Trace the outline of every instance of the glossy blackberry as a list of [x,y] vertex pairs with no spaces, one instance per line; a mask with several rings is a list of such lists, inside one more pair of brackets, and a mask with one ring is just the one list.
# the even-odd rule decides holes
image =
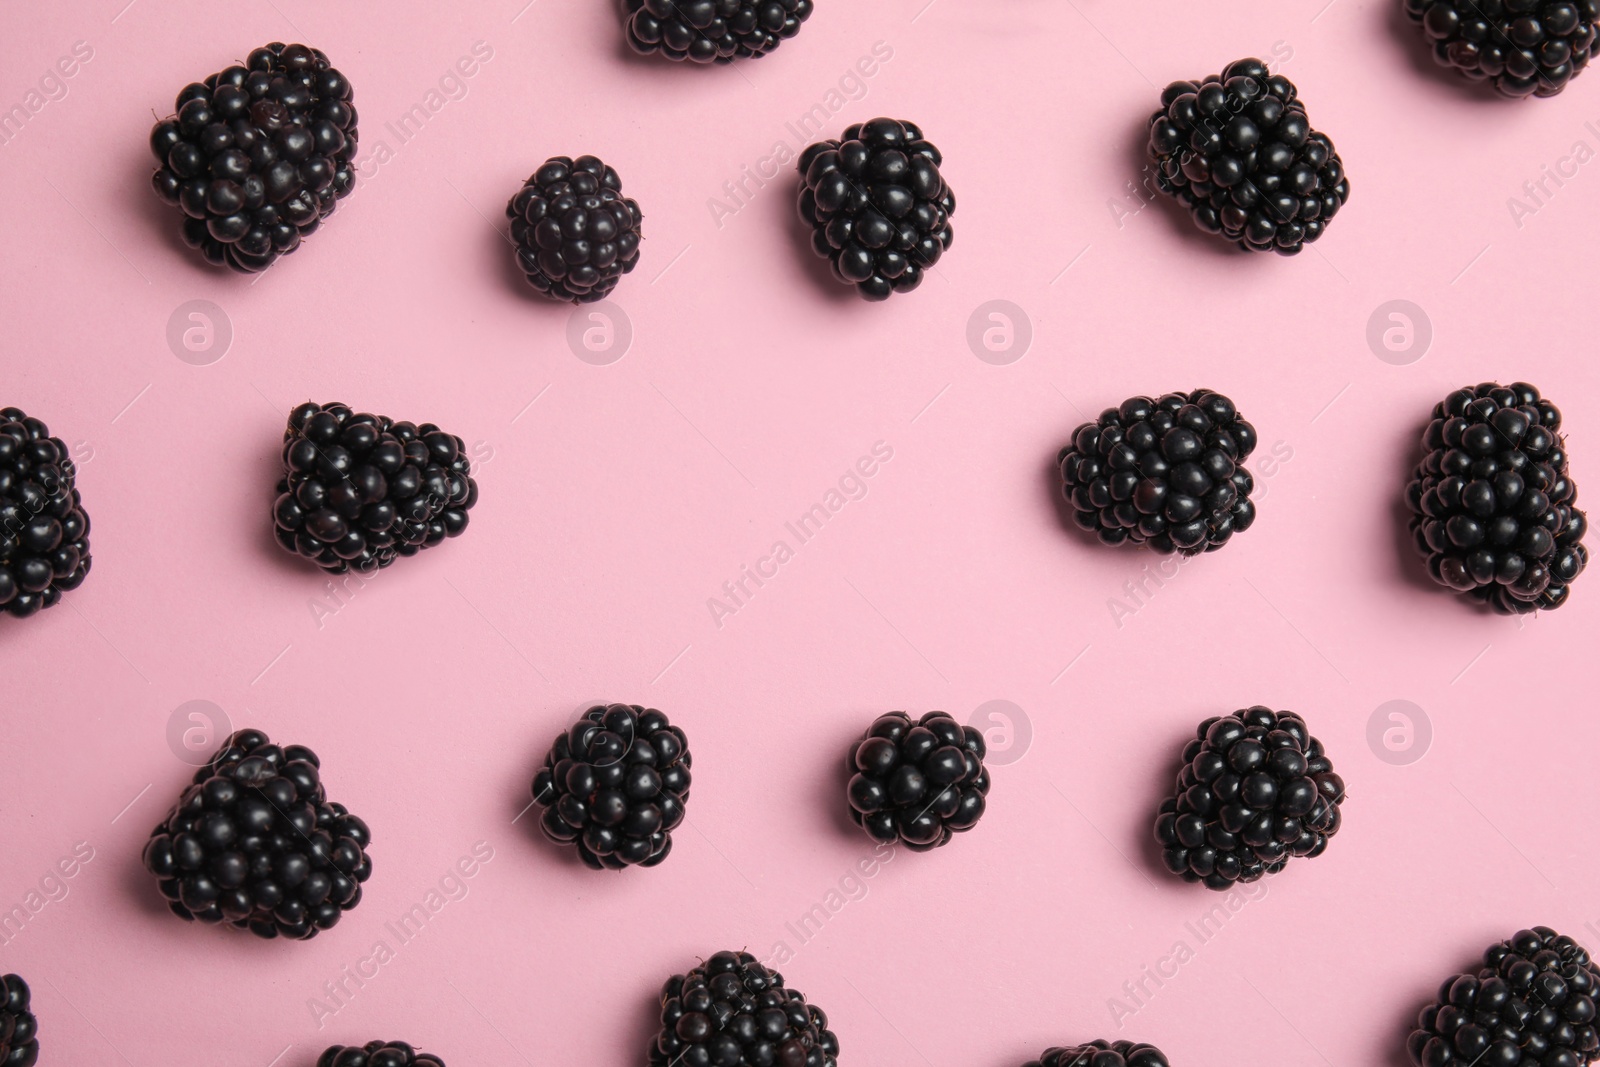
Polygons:
[[649,1067],[759,1067],[836,1067],[839,1046],[822,1009],[808,1003],[802,993],[786,988],[781,975],[762,965],[750,953],[725,951],[714,954],[699,967],[667,980],[661,994],[661,1031],[648,1052]]
[[1272,75],[1261,61],[1247,58],[1229,65],[1220,76],[1171,83],[1162,94],[1161,107],[1151,117],[1148,149],[1160,188],[1186,206],[1200,229],[1222,236],[1248,251],[1272,251],[1291,256],[1319,238],[1348,197],[1350,185],[1330,138],[1312,129],[1294,83],[1280,75]]
[[153,830],[143,852],[144,867],[159,879],[160,891],[178,917],[210,924],[226,923],[265,938],[308,939],[333,926],[362,900],[361,884],[371,875],[368,826],[341,805],[327,802],[316,754],[306,747],[273,745],[263,732],[246,729],[232,734],[180,797],[178,803]]
[[1434,59],[1442,66],[1453,68],[1474,81],[1488,81],[1499,93],[1512,98],[1556,96],[1585,68],[1595,51],[1600,8],[1594,0],[1403,0],[1403,8],[1412,21],[1419,24],[1433,47]]
[[665,860],[672,846],[671,833],[683,820],[690,789],[692,759],[683,729],[670,724],[662,711],[637,705],[615,703],[591,707],[567,732],[558,736],[532,784],[532,799],[545,808],[540,823],[545,836],[557,844],[573,844],[583,862],[590,868],[620,870],[633,865],[652,867]]
[[323,405],[308,402],[295,408],[288,418],[282,454],[285,476],[279,481],[273,511],[275,537],[283,548],[312,561],[329,573],[359,572],[367,575],[463,532],[479,495],[464,441],[430,423],[417,424],[359,412],[339,403]]
[[810,145],[797,161],[802,180],[798,202],[799,215],[812,229],[812,246],[817,255],[828,259],[838,280],[855,286],[862,297],[873,302],[916,289],[954,240],[950,219],[956,208],[955,196],[941,174],[942,155],[914,123],[878,118],[845,129],[842,140],[828,140]]
[[1037,1060],[1029,1062],[1025,1067],[1169,1067],[1168,1060],[1161,1051],[1152,1045],[1121,1040],[1113,1042],[1098,1039],[1088,1044],[1065,1048],[1050,1048]]
[[30,1009],[31,994],[27,983],[16,974],[5,974],[0,980],[5,995],[0,1004],[0,1067],[34,1067],[39,1057],[36,1020]]
[[152,181],[158,196],[183,211],[182,239],[212,263],[248,273],[264,270],[279,256],[294,251],[354,188],[358,127],[350,84],[321,51],[303,45],[274,42],[252,51],[243,65],[234,65],[184,88],[177,96],[174,115],[155,124],[149,142],[159,164]]
[[1340,806],[1345,796],[1345,784],[1300,716],[1257,706],[1201,722],[1195,739],[1186,745],[1174,795],[1161,803],[1154,829],[1167,868],[1190,882],[1203,882],[1210,888],[1223,891],[1236,882],[1252,882],[1282,869],[1292,856],[1318,857],[1341,826]]
[[553,298],[577,304],[602,300],[614,290],[622,275],[633,270],[639,259],[642,217],[637,201],[621,196],[621,181],[616,171],[594,156],[554,157],[543,163],[506,207],[519,266],[531,287]]
[[973,727],[962,725],[945,712],[933,711],[916,720],[902,712],[893,712],[876,718],[862,739],[851,745],[846,766],[852,774],[846,789],[851,819],[877,841],[888,843],[901,842],[914,851],[927,851],[948,843],[954,834],[970,830],[983,815],[991,782],[982,761],[987,751],[982,733]]
[[1507,388],[1491,382],[1457,390],[1436,405],[1422,441],[1425,452],[1406,491],[1414,543],[1436,582],[1484,601],[1502,613],[1521,614],[1566,603],[1572,582],[1585,567],[1589,553],[1581,542],[1587,528],[1585,513],[1576,507],[1577,489],[1569,474],[1559,410],[1528,383],[1516,382]]
[[58,603],[63,592],[78,588],[92,566],[88,538],[90,523],[75,485],[76,469],[66,443],[50,435],[46,424],[14,407],[0,408],[0,612],[23,618]]
[[444,1062],[435,1055],[419,1052],[404,1042],[371,1041],[363,1046],[332,1046],[323,1052],[317,1062],[317,1067],[445,1067]]
[[1256,430],[1240,416],[1231,399],[1207,389],[1186,393],[1171,393],[1156,399],[1135,396],[1076,429],[1072,444],[1062,449],[1057,458],[1064,493],[1078,526],[1108,545],[1149,543],[1157,551],[1188,556],[1218,549],[1254,522],[1256,513],[1250,495],[1254,484],[1245,462],[1257,445]]
[[1596,1027],[1596,999],[1600,984],[1600,973],[1584,948],[1572,939],[1543,926],[1520,932],[1486,950],[1482,967],[1475,972],[1451,976],[1442,983],[1437,1000],[1422,1010],[1406,1045],[1411,1061],[1419,1067],[1516,1067],[1520,1064],[1547,1067],[1581,1067],[1600,1058],[1600,1040]]
[[623,0],[627,43],[637,54],[658,54],[675,61],[687,61],[700,64],[727,63],[739,58],[759,57],[776,49],[783,40],[794,37],[813,12],[813,0]]

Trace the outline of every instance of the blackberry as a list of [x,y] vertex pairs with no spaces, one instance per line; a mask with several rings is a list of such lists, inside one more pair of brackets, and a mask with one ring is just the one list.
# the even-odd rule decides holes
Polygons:
[[1225,237],[1247,251],[1272,251],[1291,256],[1319,238],[1348,197],[1350,185],[1330,138],[1312,129],[1294,83],[1254,59],[1243,59],[1199,82],[1177,81],[1168,86],[1150,120],[1149,157],[1155,164],[1157,186],[1186,206],[1200,229]]
[[332,1046],[323,1052],[317,1062],[317,1067],[445,1067],[444,1062],[436,1056],[419,1052],[404,1042],[372,1041],[363,1046]]
[[507,205],[518,266],[531,286],[547,296],[577,304],[602,300],[612,292],[623,274],[631,272],[638,263],[642,215],[637,201],[621,196],[621,180],[616,171],[591,154],[575,159],[561,155],[545,161]]
[[1200,723],[1196,738],[1185,745],[1174,795],[1161,803],[1154,829],[1167,868],[1190,882],[1202,881],[1210,888],[1223,891],[1236,882],[1252,882],[1282,869],[1292,856],[1318,857],[1341,826],[1340,806],[1345,796],[1345,784],[1300,716],[1256,706]]
[[798,202],[799,215],[813,229],[812,246],[817,255],[829,259],[835,276],[844,283],[855,285],[862,297],[873,302],[914,290],[952,244],[953,232],[950,219],[956,208],[955,196],[941,174],[942,155],[914,123],[876,117],[867,123],[848,126],[841,139],[813,143],[801,155],[797,165],[802,178]]
[[1600,5],[1594,0],[1404,0],[1403,9],[1412,21],[1419,24],[1433,47],[1434,58],[1441,66],[1452,67],[1471,80],[1489,82],[1499,93],[1512,98],[1555,96],[1586,67],[1596,49]]
[[155,124],[149,142],[159,165],[152,178],[156,193],[184,213],[183,241],[210,262],[247,273],[261,272],[280,256],[294,251],[354,188],[358,130],[351,85],[321,51],[299,44],[272,43],[251,51],[243,65],[233,65],[183,89],[177,96],[174,115]]
[[880,716],[848,751],[847,768],[852,775],[846,788],[851,819],[879,843],[902,842],[913,851],[927,851],[950,842],[953,834],[970,830],[983,815],[991,782],[982,761],[987,751],[982,733],[972,726],[963,726],[947,713],[934,710],[915,720],[901,711]]
[[429,423],[418,424],[357,412],[340,402],[324,405],[307,402],[295,408],[288,418],[282,454],[285,476],[279,481],[273,511],[275,537],[283,548],[312,561],[329,573],[344,573],[352,569],[367,575],[463,532],[479,495],[463,440]]
[[766,967],[747,952],[718,951],[697,968],[667,980],[661,994],[661,1031],[648,1052],[649,1067],[749,1067],[836,1067],[839,1045],[824,1012],[796,991],[786,988],[782,976]]
[[31,993],[26,982],[16,974],[5,974],[0,980],[5,996],[0,1005],[0,1067],[33,1067],[38,1061],[37,1021],[30,1010]]
[[626,38],[630,47],[640,55],[659,54],[673,61],[688,61],[700,64],[728,63],[738,58],[759,57],[776,49],[783,40],[794,37],[813,12],[813,0],[623,0],[623,11],[626,18]]
[[1188,393],[1171,393],[1156,399],[1135,396],[1076,429],[1072,444],[1062,449],[1057,458],[1064,493],[1078,526],[1108,545],[1149,543],[1157,551],[1188,556],[1221,548],[1233,535],[1248,529],[1257,515],[1250,497],[1254,484],[1245,462],[1257,445],[1257,433],[1225,395],[1203,389]]
[[373,865],[366,852],[371,840],[366,824],[340,804],[327,802],[316,754],[306,747],[273,745],[264,732],[246,729],[233,733],[194,778],[170,813],[154,828],[142,854],[145,868],[160,880],[160,891],[178,917],[210,924],[226,923],[265,938],[308,939],[338,923],[343,913],[358,905]]
[[620,870],[633,865],[652,867],[662,862],[671,851],[671,832],[683,821],[690,790],[692,759],[683,729],[670,724],[663,712],[638,705],[614,704],[592,706],[565,734],[558,735],[532,785],[533,800],[545,808],[540,823],[545,836],[557,844],[573,844],[583,862],[590,868]]
[[1484,601],[1501,613],[1520,614],[1563,605],[1570,595],[1570,584],[1586,566],[1588,554],[1582,540],[1587,528],[1585,513],[1576,507],[1577,489],[1569,474],[1559,410],[1532,385],[1518,381],[1507,388],[1490,382],[1457,390],[1436,405],[1422,439],[1425,454],[1405,492],[1415,545],[1436,582]]
[[1547,1067],[1581,1067],[1600,1058],[1600,1040],[1596,1026],[1596,999],[1600,984],[1600,973],[1586,950],[1572,939],[1543,926],[1520,932],[1486,950],[1480,970],[1448,977],[1441,985],[1437,1000],[1422,1010],[1406,1045],[1412,1062],[1419,1067],[1471,1067],[1516,1067],[1519,1063]]
[[14,407],[0,408],[0,612],[23,618],[58,603],[63,592],[78,588],[92,566],[88,538],[90,523],[75,485],[76,468],[66,443],[50,435],[46,424]]
[[1104,1040],[1097,1040],[1088,1044],[1065,1048],[1058,1047],[1049,1049],[1037,1060],[1031,1062],[1025,1067],[1169,1067],[1168,1060],[1161,1051],[1152,1045],[1125,1041],[1108,1042]]

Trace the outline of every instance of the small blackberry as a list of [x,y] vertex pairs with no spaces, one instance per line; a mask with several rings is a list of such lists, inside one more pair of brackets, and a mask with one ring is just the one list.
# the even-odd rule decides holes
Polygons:
[[1405,492],[1415,544],[1435,582],[1485,601],[1501,613],[1522,614],[1566,603],[1572,582],[1585,567],[1588,553],[1581,541],[1587,529],[1586,514],[1576,507],[1577,489],[1569,474],[1559,410],[1528,383],[1517,382],[1506,388],[1492,382],[1457,390],[1436,405],[1421,443],[1426,452]]
[[1255,522],[1256,511],[1250,496],[1254,484],[1245,462],[1257,445],[1257,433],[1227,397],[1206,389],[1187,393],[1171,393],[1156,399],[1136,396],[1102,412],[1097,422],[1081,425],[1057,457],[1064,493],[1078,526],[1108,545],[1149,543],[1157,551],[1188,556],[1217,549]]
[[1151,1045],[1122,1040],[1114,1042],[1097,1040],[1088,1044],[1066,1048],[1057,1047],[1048,1050],[1037,1060],[1029,1062],[1025,1067],[1169,1067],[1168,1060],[1160,1050]]
[[1403,8],[1412,21],[1419,24],[1433,47],[1434,59],[1442,66],[1454,68],[1470,80],[1490,82],[1499,93],[1512,98],[1555,96],[1586,67],[1596,49],[1600,7],[1595,0],[1404,0]]
[[1477,972],[1451,976],[1442,983],[1437,1000],[1422,1010],[1406,1045],[1411,1061],[1419,1067],[1516,1067],[1521,1064],[1549,1067],[1581,1067],[1600,1058],[1600,1040],[1596,1026],[1596,999],[1600,985],[1600,973],[1584,948],[1572,939],[1543,926],[1520,932],[1486,950],[1483,965]]
[[851,745],[846,765],[852,776],[846,789],[851,819],[877,841],[888,843],[899,841],[914,851],[927,851],[948,843],[954,834],[972,829],[984,813],[991,782],[982,761],[987,751],[982,733],[972,726],[963,726],[945,712],[933,711],[914,721],[904,712],[893,712],[876,718],[862,739]]
[[910,292],[919,286],[926,270],[934,266],[954,240],[950,219],[956,208],[955,196],[939,172],[943,156],[914,123],[878,118],[845,129],[842,140],[826,140],[809,146],[797,161],[802,180],[797,207],[801,218],[813,229],[812,246],[817,255],[829,259],[837,279],[856,286],[861,296],[870,301],[886,300],[893,292]]
[[317,48],[274,42],[252,51],[243,65],[234,65],[184,88],[177,96],[174,115],[155,124],[149,142],[159,164],[152,181],[158,196],[183,211],[182,240],[212,263],[250,274],[266,269],[278,256],[294,251],[354,188],[358,127],[350,83]]
[[27,983],[16,974],[5,974],[0,980],[5,996],[0,1005],[0,1067],[34,1067],[38,1060],[37,1022],[30,1009],[31,994]]
[[1247,251],[1272,251],[1291,256],[1319,238],[1349,195],[1349,182],[1330,138],[1312,129],[1294,84],[1255,59],[1242,59],[1200,82],[1180,81],[1168,85],[1150,122],[1149,157],[1155,164],[1158,187],[1185,205],[1201,229],[1224,237]]
[[577,304],[602,300],[612,292],[623,274],[631,272],[638,263],[642,215],[637,201],[621,196],[622,182],[616,171],[591,154],[574,159],[560,155],[543,163],[506,207],[519,266],[534,289],[553,298]]
[[671,851],[671,833],[683,820],[690,789],[692,759],[683,730],[670,724],[662,711],[637,705],[615,704],[593,706],[565,733],[558,736],[532,784],[532,799],[545,808],[540,823],[545,836],[557,844],[573,844],[583,862],[590,868],[620,870],[633,865],[652,867],[662,862]]
[[338,804],[327,802],[315,753],[302,746],[276,746],[260,731],[246,729],[232,734],[205,767],[200,768],[176,805],[152,832],[143,854],[144,866],[160,880],[160,891],[178,917],[210,924],[226,923],[265,938],[308,939],[333,926],[362,900],[361,884],[371,875],[370,834],[365,823]]
[[1345,784],[1300,716],[1256,706],[1200,723],[1196,738],[1186,745],[1174,795],[1161,803],[1154,829],[1167,868],[1190,882],[1202,881],[1210,888],[1223,891],[1236,882],[1252,882],[1282,869],[1292,856],[1316,857],[1342,824],[1339,806],[1345,797]]
[[714,954],[699,967],[667,980],[661,994],[661,1031],[649,1049],[649,1067],[778,1067],[837,1067],[838,1043],[821,1008],[808,1004],[803,994],[785,987],[782,976],[762,965],[750,953],[725,951]]
[[419,1052],[404,1042],[372,1041],[363,1046],[332,1046],[323,1052],[317,1062],[317,1067],[445,1067],[444,1062],[435,1055]]
[[92,567],[88,538],[90,523],[75,485],[76,468],[66,443],[50,435],[46,424],[14,407],[0,408],[0,612],[23,618],[58,603],[63,592],[78,588]]
[[287,421],[282,457],[285,474],[279,482],[273,512],[275,537],[282,547],[312,561],[329,573],[344,573],[352,569],[367,575],[463,532],[479,495],[463,440],[429,423],[396,422],[385,416],[357,413],[341,402],[323,405],[307,402],[293,409]]
[[702,64],[731,62],[737,58],[759,57],[776,49],[783,40],[794,37],[813,12],[813,0],[623,0],[627,43],[640,55],[660,54],[671,60]]

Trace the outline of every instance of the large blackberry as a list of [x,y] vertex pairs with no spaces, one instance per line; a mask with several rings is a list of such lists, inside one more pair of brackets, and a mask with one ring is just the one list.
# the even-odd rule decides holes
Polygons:
[[759,57],[776,49],[782,41],[795,36],[813,11],[813,0],[623,0],[627,43],[637,54],[660,54],[671,60],[704,64],[732,62],[736,58]]
[[145,867],[160,880],[160,891],[178,917],[210,924],[226,923],[265,938],[308,939],[333,926],[362,899],[361,884],[371,875],[370,834],[366,824],[343,806],[326,800],[316,754],[306,747],[273,745],[264,732],[246,729],[234,733],[199,771],[176,805],[153,831],[142,856]]
[[927,851],[948,843],[954,834],[971,829],[983,815],[991,783],[983,762],[986,750],[983,734],[973,726],[963,726],[947,713],[934,710],[915,720],[901,711],[877,717],[861,740],[851,746],[846,765],[852,776],[846,789],[851,818],[878,842],[891,843],[899,841],[914,851]]
[[317,1067],[445,1067],[443,1061],[436,1056],[418,1051],[404,1042],[371,1041],[363,1046],[331,1046],[322,1053],[317,1062]]
[[1596,1000],[1600,974],[1586,950],[1571,938],[1543,926],[1520,932],[1486,950],[1483,965],[1477,972],[1450,976],[1441,985],[1437,1001],[1422,1009],[1406,1045],[1412,1062],[1420,1067],[1516,1067],[1521,1064],[1549,1067],[1581,1067],[1600,1058],[1600,1040],[1596,1027]]
[[1049,1049],[1037,1060],[1029,1062],[1025,1067],[1169,1067],[1168,1060],[1161,1051],[1152,1045],[1121,1040],[1114,1042],[1097,1040],[1087,1044],[1066,1048],[1058,1047]]
[[92,567],[88,538],[90,523],[75,485],[76,469],[66,443],[50,435],[46,424],[14,407],[0,408],[0,611],[22,618],[57,604],[63,592],[78,588]]
[[669,979],[661,992],[661,1031],[647,1054],[650,1067],[746,1067],[836,1067],[839,1045],[824,1012],[796,991],[786,988],[781,975],[762,965],[748,952],[717,952],[696,969]]
[[263,270],[281,255],[294,251],[354,187],[358,130],[351,85],[322,52],[304,45],[275,42],[251,51],[243,65],[234,65],[184,88],[176,97],[175,115],[155,124],[149,142],[159,164],[152,181],[160,198],[184,211],[183,240],[212,263],[251,273]]
[[283,548],[315,562],[329,573],[372,572],[462,533],[479,495],[463,440],[429,423],[417,424],[354,411],[340,402],[324,405],[308,402],[296,407],[288,418],[282,454],[285,476],[278,482],[273,512],[275,537]]
[[568,731],[558,736],[531,785],[533,800],[545,808],[540,823],[545,836],[557,844],[573,844],[583,862],[591,868],[619,870],[632,865],[652,867],[665,860],[672,846],[671,833],[683,820],[690,789],[692,759],[683,729],[670,724],[662,711],[637,705],[615,703],[591,707]]
[[1248,251],[1273,251],[1290,256],[1317,239],[1349,196],[1349,182],[1330,138],[1312,129],[1294,84],[1255,59],[1243,59],[1200,82],[1175,81],[1162,93],[1161,106],[1151,117],[1148,149],[1160,188],[1186,205],[1200,229],[1226,237]]
[[33,1067],[38,1060],[37,1022],[30,1009],[31,994],[27,983],[16,974],[5,974],[0,980],[5,995],[0,1004],[0,1067]]
[[1171,393],[1156,399],[1136,396],[1102,412],[1097,422],[1083,424],[1057,458],[1064,491],[1078,525],[1108,545],[1148,542],[1155,550],[1187,556],[1218,549],[1253,523],[1256,513],[1250,495],[1254,484],[1245,462],[1257,445],[1257,433],[1227,397],[1206,389],[1187,393]]
[[616,171],[591,154],[575,159],[563,156],[550,158],[528,180],[506,207],[519,266],[533,288],[553,298],[578,303],[600,301],[610,294],[624,273],[631,272],[638,263],[642,215],[637,201],[621,196],[621,180]]
[[1345,784],[1300,716],[1256,706],[1200,723],[1196,738],[1185,745],[1175,794],[1161,803],[1154,829],[1167,868],[1190,882],[1202,881],[1210,888],[1223,891],[1235,882],[1252,882],[1282,869],[1292,856],[1316,857],[1342,824],[1339,806],[1345,797]]
[[801,155],[797,165],[802,178],[798,201],[799,216],[813,229],[812,244],[817,255],[829,259],[837,279],[856,286],[861,296],[871,301],[885,300],[894,292],[910,292],[921,284],[925,271],[935,265],[954,240],[950,219],[956,208],[955,196],[940,173],[942,155],[914,123],[878,117],[866,123],[848,126],[841,139],[813,143]]
[[1576,507],[1577,487],[1569,475],[1559,410],[1531,385],[1517,381],[1507,388],[1491,382],[1457,390],[1436,405],[1421,443],[1426,452],[1405,492],[1415,544],[1435,581],[1489,603],[1499,612],[1519,614],[1561,606],[1569,597],[1570,585],[1587,563],[1585,513]]
[[1595,0],[1403,0],[1403,8],[1411,20],[1419,24],[1432,44],[1435,60],[1442,66],[1454,68],[1471,80],[1490,82],[1499,93],[1512,98],[1555,96],[1584,69],[1597,47],[1597,23],[1600,19],[1600,7]]

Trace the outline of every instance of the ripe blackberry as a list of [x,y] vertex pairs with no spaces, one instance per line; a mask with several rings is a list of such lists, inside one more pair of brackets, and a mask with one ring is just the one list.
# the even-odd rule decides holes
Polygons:
[[620,870],[633,865],[652,867],[665,860],[672,846],[671,833],[683,820],[690,789],[692,759],[684,732],[657,709],[615,703],[591,707],[567,732],[558,736],[532,784],[532,799],[546,809],[539,822],[546,837],[558,844],[573,844],[583,862],[590,868]]
[[1499,93],[1512,98],[1555,96],[1586,67],[1597,47],[1596,26],[1600,13],[1596,0],[1404,0],[1404,11],[1422,30],[1433,46],[1434,58],[1441,66],[1452,67],[1471,80],[1490,82]]
[[661,994],[661,1031],[649,1049],[649,1067],[745,1067],[836,1067],[839,1044],[822,1009],[808,1003],[802,993],[786,988],[781,975],[762,965],[750,953],[725,951],[714,954],[699,967],[667,980]]
[[1522,614],[1566,603],[1572,582],[1586,565],[1588,552],[1581,542],[1587,527],[1585,513],[1576,507],[1577,489],[1569,474],[1559,410],[1533,386],[1519,381],[1506,388],[1492,382],[1457,390],[1436,405],[1422,441],[1426,452],[1405,492],[1415,544],[1436,582],[1485,601],[1501,613]]
[[1488,948],[1477,974],[1459,974],[1444,980],[1436,1001],[1422,1010],[1406,1045],[1411,1061],[1419,1067],[1515,1067],[1520,1064],[1548,1067],[1581,1067],[1600,1058],[1600,1040],[1596,1027],[1596,1000],[1600,974],[1586,950],[1572,939],[1546,927],[1534,927]]
[[933,711],[914,721],[902,711],[879,716],[849,751],[846,768],[853,773],[846,788],[851,818],[878,842],[893,843],[898,840],[914,851],[927,851],[950,842],[953,834],[970,830],[983,815],[991,782],[982,761],[987,751],[982,733],[972,726],[963,726],[945,712]]
[[1155,164],[1158,187],[1186,205],[1200,229],[1225,237],[1247,251],[1273,251],[1290,256],[1317,239],[1349,196],[1349,182],[1330,138],[1312,129],[1293,82],[1272,73],[1257,59],[1243,59],[1200,82],[1180,81],[1168,85],[1150,122],[1149,157]]
[[950,219],[956,208],[955,196],[941,175],[942,155],[914,123],[885,118],[847,127],[841,140],[827,140],[810,145],[797,161],[802,180],[798,203],[799,216],[813,229],[812,244],[817,255],[829,259],[837,279],[856,286],[861,296],[870,301],[886,300],[893,292],[912,292],[953,242]]
[[623,0],[627,43],[640,55],[660,54],[671,60],[702,64],[731,62],[737,58],[759,57],[776,49],[782,41],[795,36],[813,11],[813,0]]
[[0,980],[5,995],[0,1004],[0,1067],[34,1067],[38,1060],[37,1022],[30,1010],[31,993],[26,982],[16,974],[5,974]]
[[631,272],[638,263],[642,215],[637,201],[621,196],[621,180],[616,171],[591,154],[575,159],[559,155],[546,161],[508,203],[507,212],[517,250],[517,263],[534,289],[556,299],[578,303],[600,301],[612,292],[623,274]]
[[78,588],[91,568],[88,535],[90,524],[75,483],[76,470],[66,443],[50,435],[46,424],[14,407],[0,408],[0,611],[21,618],[57,604],[63,592]]
[[372,1041],[363,1046],[332,1046],[323,1052],[317,1062],[317,1067],[445,1067],[444,1062],[436,1056],[419,1052],[404,1042]]
[[1167,868],[1190,882],[1203,881],[1210,888],[1223,891],[1236,882],[1252,882],[1282,869],[1292,856],[1316,857],[1342,824],[1339,806],[1345,797],[1345,784],[1300,716],[1256,706],[1200,723],[1196,738],[1186,745],[1174,796],[1162,801],[1154,828]]
[[1170,393],[1158,399],[1137,396],[1103,412],[1097,422],[1081,425],[1057,459],[1066,497],[1078,526],[1108,545],[1149,543],[1156,551],[1190,556],[1222,547],[1235,534],[1248,529],[1257,516],[1250,495],[1254,484],[1245,462],[1257,445],[1256,430],[1239,415],[1231,399],[1207,389],[1187,393]]
[[273,511],[275,537],[283,548],[312,561],[329,573],[344,573],[352,569],[367,575],[463,532],[479,495],[463,440],[430,423],[416,424],[358,412],[341,403],[323,405],[307,402],[295,408],[288,418],[282,454],[285,476],[279,481]]
[[315,753],[306,747],[273,745],[263,732],[247,729],[233,733],[193,780],[164,820],[154,828],[143,852],[144,866],[160,880],[160,891],[178,917],[210,924],[226,923],[265,938],[308,939],[333,926],[362,900],[361,884],[371,875],[370,834],[366,824],[340,804],[327,802]]
[[1104,1040],[1097,1040],[1088,1044],[1067,1048],[1058,1047],[1049,1049],[1037,1060],[1031,1062],[1025,1067],[1169,1067],[1168,1060],[1161,1051],[1152,1045],[1125,1041],[1108,1042]]
[[279,256],[294,251],[354,188],[358,128],[350,84],[321,51],[303,45],[274,42],[250,52],[244,65],[234,65],[184,88],[177,96],[174,115],[155,124],[149,142],[159,164],[152,181],[158,196],[183,211],[182,239],[212,263],[250,274],[263,270]]

